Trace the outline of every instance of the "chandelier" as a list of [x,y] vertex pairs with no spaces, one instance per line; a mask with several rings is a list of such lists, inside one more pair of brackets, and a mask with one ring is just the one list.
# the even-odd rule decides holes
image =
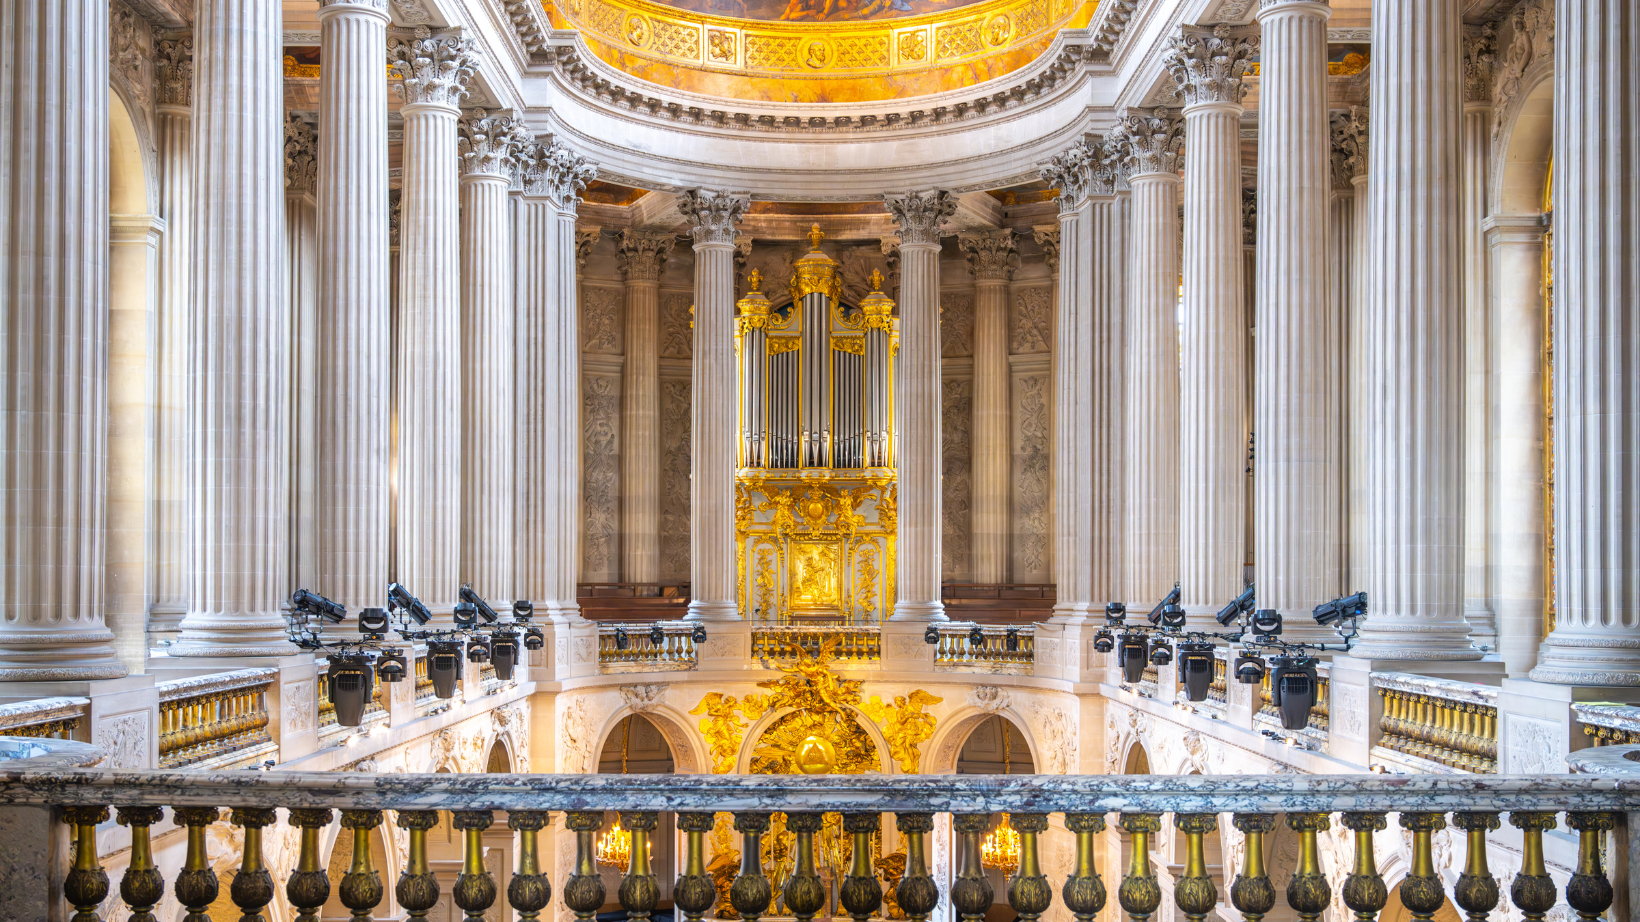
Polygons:
[[[1021,841],[1018,833],[1012,828],[1009,815],[1004,812],[1000,825],[985,838],[981,845],[981,863],[984,868],[1002,871],[1006,876],[1016,872],[1020,863]],[[1006,718],[997,717],[1002,726],[1005,775],[1011,775],[1011,747],[1010,726]]]
[[[598,865],[616,868],[624,874],[630,866],[631,836],[621,825],[617,818],[616,824],[601,835],[595,844],[595,860]],[[628,774],[629,737],[631,716],[622,723],[623,737],[621,759],[621,775]]]

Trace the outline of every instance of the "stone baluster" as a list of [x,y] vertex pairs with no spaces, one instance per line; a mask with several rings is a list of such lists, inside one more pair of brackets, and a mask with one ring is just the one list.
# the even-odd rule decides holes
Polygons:
[[1009,282],[1019,262],[1014,230],[1004,230],[963,234],[957,238],[975,285],[972,447],[972,578],[975,583],[1003,583],[1009,579],[1012,434],[1009,407],[1010,375],[1009,365],[1008,306]]
[[396,576],[438,616],[453,610],[459,585],[461,532],[461,375],[460,325],[461,303],[457,149],[458,106],[478,60],[472,40],[453,36],[431,36],[423,27],[414,39],[390,46],[388,59],[403,78],[404,124],[400,272],[397,342],[397,445]]
[[509,186],[520,146],[529,139],[516,119],[475,109],[457,124],[457,144],[460,161],[461,340],[461,427],[460,580],[497,605],[510,600],[515,587],[515,457],[514,400],[515,370],[510,359],[516,339]]
[[1451,217],[1459,213],[1461,97],[1460,18],[1457,8],[1427,0],[1389,0],[1374,9],[1372,91],[1376,134],[1369,155],[1366,380],[1374,420],[1369,431],[1369,561],[1367,589],[1372,608],[1352,655],[1365,658],[1460,660],[1479,658],[1463,615],[1463,341],[1461,271],[1462,228]]
[[95,0],[67,0],[18,8],[9,32],[7,66],[0,78],[5,117],[4,208],[0,210],[0,287],[7,307],[0,328],[7,354],[17,358],[0,385],[0,468],[8,485],[2,537],[8,550],[3,601],[0,605],[0,680],[83,680],[123,676],[104,617],[107,393],[108,310],[108,6]]
[[1182,603],[1191,628],[1216,628],[1212,614],[1242,591],[1246,530],[1244,393],[1248,373],[1242,297],[1240,120],[1245,89],[1242,79],[1257,46],[1221,25],[1210,34],[1187,32],[1174,40],[1166,63],[1184,99],[1185,137],[1190,152],[1185,165],[1179,457],[1179,576]]
[[900,302],[900,348],[895,389],[895,412],[898,518],[896,600],[892,621],[946,621],[941,591],[942,477],[942,387],[940,373],[939,304],[939,253],[944,221],[956,212],[957,200],[951,193],[936,190],[885,196],[886,205],[899,230],[901,263]]
[[676,239],[670,234],[628,230],[622,231],[617,240],[616,261],[625,282],[624,357],[622,368],[621,453],[622,579],[628,582],[654,583],[660,574],[659,534],[660,494],[659,334],[658,283]]
[[1640,148],[1633,143],[1640,75],[1622,56],[1640,34],[1640,8],[1614,0],[1558,0],[1555,21],[1556,66],[1553,195],[1555,234],[1553,250],[1554,445],[1555,623],[1529,676],[1540,682],[1594,686],[1640,686],[1640,562],[1629,536],[1640,517],[1640,496],[1632,486],[1640,477],[1640,457],[1634,450],[1640,407],[1632,397],[1640,381],[1633,357],[1640,352],[1640,332],[1630,315],[1640,294],[1640,260],[1635,260],[1640,210],[1631,192],[1640,181]]
[[316,445],[313,494],[315,590],[352,609],[382,606],[389,573],[391,376],[387,98],[383,69],[388,14],[386,0],[326,0],[319,7],[321,58],[317,183],[318,291],[316,312]]
[[725,192],[693,189],[680,197],[679,208],[692,227],[695,258],[695,311],[692,374],[691,465],[691,600],[687,617],[698,620],[733,620],[737,618],[735,528],[734,524],[737,408],[734,400],[713,399],[712,395],[734,394],[737,374],[734,351],[735,298],[734,267],[736,224],[749,206],[749,198]]
[[1179,275],[1178,198],[1185,122],[1171,110],[1131,110],[1122,116],[1110,139],[1124,159],[1131,191],[1131,241],[1127,261],[1126,359],[1123,372],[1127,380],[1125,415],[1124,589],[1130,600],[1148,607],[1170,591],[1178,579],[1179,529],[1179,346],[1177,316]]

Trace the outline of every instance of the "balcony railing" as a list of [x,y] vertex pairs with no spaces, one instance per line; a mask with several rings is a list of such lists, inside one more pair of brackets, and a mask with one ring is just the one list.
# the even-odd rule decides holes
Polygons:
[[[695,624],[679,621],[641,623],[618,623],[602,622],[598,624],[598,661],[602,672],[632,672],[690,670],[696,668],[698,657],[692,635]],[[652,633],[655,626],[661,629],[660,643],[656,643]]]
[[[980,840],[997,812],[1009,813],[1022,856],[1006,898],[1022,919],[1036,920],[1058,900],[1080,919],[1093,919],[1113,897],[1130,919],[1150,919],[1163,901],[1151,849],[1165,825],[1176,828],[1184,859],[1171,890],[1183,918],[1200,920],[1218,911],[1221,894],[1206,862],[1209,838],[1226,819],[1246,837],[1239,870],[1226,901],[1246,918],[1263,918],[1279,901],[1274,880],[1289,879],[1284,902],[1301,919],[1318,919],[1334,905],[1320,839],[1336,822],[1354,835],[1341,857],[1355,867],[1340,896],[1357,920],[1372,922],[1389,905],[1390,891],[1377,863],[1375,837],[1408,835],[1411,856],[1397,896],[1414,918],[1432,918],[1449,899],[1474,920],[1504,917],[1498,906],[1506,897],[1528,918],[1541,918],[1563,899],[1582,919],[1599,919],[1615,902],[1605,856],[1620,854],[1605,838],[1640,806],[1640,780],[1580,775],[1493,778],[1437,776],[945,776],[461,775],[269,773],[103,773],[82,770],[0,771],[0,804],[56,807],[78,844],[59,894],[88,921],[111,891],[96,845],[98,829],[117,813],[133,844],[120,893],[135,913],[147,913],[162,896],[164,882],[152,859],[151,830],[169,821],[188,830],[186,858],[169,886],[188,911],[206,914],[222,889],[205,832],[226,806],[245,843],[231,892],[241,911],[252,918],[285,892],[301,918],[313,918],[332,894],[318,835],[340,810],[342,826],[364,832],[390,820],[407,831],[407,859],[396,887],[400,909],[419,919],[442,898],[425,835],[445,810],[464,835],[464,870],[453,886],[454,902],[474,920],[504,901],[530,921],[557,900],[580,920],[592,920],[609,897],[595,862],[593,841],[607,811],[618,811],[634,857],[616,897],[632,919],[647,919],[661,895],[645,855],[661,811],[674,811],[684,839],[683,873],[672,892],[677,912],[697,922],[719,899],[705,864],[704,841],[718,811],[733,812],[744,855],[758,855],[774,811],[796,837],[795,860],[782,890],[786,909],[802,921],[825,909],[828,896],[814,864],[814,844],[825,814],[839,814],[856,859],[839,892],[843,910],[858,921],[880,913],[885,889],[869,863],[872,835],[891,821],[904,841],[906,865],[893,890],[900,909],[911,922],[924,922],[938,905],[947,869],[951,883],[944,894],[965,919],[983,918],[995,898],[980,858]],[[385,893],[369,847],[362,847],[334,887],[356,917],[369,917]],[[574,869],[560,895],[552,892],[538,836],[551,811],[561,811],[576,840]],[[1486,863],[1491,833],[1505,822],[1521,831],[1523,864],[1504,898]],[[300,830],[299,854],[288,880],[274,880],[262,853],[266,829],[282,821],[277,807],[290,811],[283,820]],[[733,906],[747,919],[765,914],[775,896],[759,862],[745,862],[731,890]],[[1545,832],[1563,824],[1579,836],[1579,867],[1562,890],[1543,860]],[[1048,875],[1039,859],[1042,835],[1052,813],[1062,813],[1076,846],[1068,876]],[[518,835],[517,864],[497,875],[485,861],[485,831],[497,810]],[[1435,860],[1434,834],[1450,825],[1467,833],[1465,870],[1449,890]],[[1108,823],[1126,833],[1132,860],[1122,880],[1102,881],[1095,852]],[[22,879],[51,880],[46,864],[68,858],[41,847],[18,851],[11,872]],[[950,818],[957,840],[949,869],[930,865],[936,816],[962,805]],[[1297,834],[1296,854],[1264,847],[1279,822]],[[0,893],[0,910],[16,911],[39,892]]]
[[832,660],[843,665],[878,662],[881,658],[881,635],[879,626],[812,625],[788,624],[777,625],[758,623],[752,627],[752,657],[761,660],[787,660],[796,658],[799,650],[809,657],[817,657],[822,647],[830,643]]
[[1577,703],[1571,706],[1583,733],[1590,738],[1592,746],[1629,745],[1640,745],[1640,707],[1629,705]]
[[1374,673],[1372,681],[1382,702],[1381,738],[1373,753],[1375,763],[1398,763],[1413,771],[1495,774],[1497,767],[1497,687],[1397,673]]
[[266,696],[279,674],[275,668],[253,668],[159,683],[159,755],[162,768],[228,769],[258,764],[277,754],[278,746],[268,730],[270,719]]
[[[935,661],[937,666],[961,668],[966,671],[1029,673],[1034,663],[1035,626],[1031,625],[1010,626],[978,625],[970,623],[951,622],[939,625]],[[976,627],[980,635],[977,643],[974,635]]]
[[82,697],[50,697],[0,706],[0,736],[63,740],[72,739],[75,732],[80,729],[89,709],[90,700]]

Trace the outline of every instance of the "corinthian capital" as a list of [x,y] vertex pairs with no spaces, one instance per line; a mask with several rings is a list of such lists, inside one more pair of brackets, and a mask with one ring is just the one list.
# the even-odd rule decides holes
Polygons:
[[1153,110],[1130,110],[1121,117],[1113,133],[1127,144],[1131,176],[1156,173],[1175,174],[1180,169],[1184,142],[1184,120],[1171,110],[1158,108]]
[[515,156],[530,139],[517,120],[508,116],[489,116],[483,108],[475,108],[456,125],[461,175],[479,175],[510,178]]
[[1211,34],[1187,33],[1170,40],[1170,50],[1164,62],[1188,105],[1212,103],[1241,103],[1246,91],[1242,77],[1249,71],[1252,56],[1257,52],[1256,40],[1232,37],[1228,26],[1220,23]]
[[1009,280],[1020,263],[1014,230],[1004,229],[997,231],[961,234],[958,238],[958,243],[966,258],[970,274],[977,280]]
[[912,192],[901,195],[885,195],[885,204],[898,227],[901,245],[910,244],[939,244],[943,222],[955,213],[957,206],[957,198],[948,191],[932,190],[925,192]]
[[1479,26],[1466,26],[1464,32],[1464,69],[1465,101],[1472,103],[1486,103],[1491,101],[1497,49],[1497,23],[1486,23]]
[[154,65],[158,105],[169,105],[186,106],[191,105],[193,77],[193,44],[191,36],[162,41],[157,44]]
[[630,230],[621,231],[617,239],[616,262],[626,281],[657,281],[667,259],[675,245],[676,239],[672,234],[653,234]]
[[316,194],[317,184],[317,156],[316,137],[312,128],[296,114],[288,113],[284,126],[284,141],[285,187],[288,194]]
[[1079,141],[1063,153],[1054,157],[1039,171],[1039,175],[1050,187],[1059,191],[1058,201],[1060,214],[1073,213],[1081,207],[1090,192],[1091,170],[1095,155],[1086,142]]
[[696,244],[734,244],[737,233],[736,224],[749,206],[748,197],[720,191],[697,189],[680,194],[678,208],[692,227],[692,231]]
[[574,213],[580,194],[597,175],[597,167],[562,145],[550,141],[544,144],[526,142],[520,145],[514,155],[520,166],[525,195],[547,197],[563,212]]
[[1353,107],[1347,112],[1334,113],[1330,116],[1332,168],[1334,185],[1342,188],[1350,186],[1354,177],[1364,175],[1367,169],[1368,141],[1368,111],[1363,107]]
[[1051,270],[1057,272],[1059,267],[1061,232],[1058,228],[1051,228],[1039,227],[1033,229],[1035,242],[1043,249],[1045,259]]
[[600,240],[602,233],[600,228],[586,228],[576,227],[575,232],[575,252],[577,271],[584,271],[588,259],[593,248]]
[[403,78],[402,92],[406,103],[429,103],[456,106],[467,93],[466,83],[477,68],[478,52],[472,40],[454,35],[434,35],[424,26],[417,29],[415,37],[408,41],[395,41],[388,48],[388,60],[391,68]]

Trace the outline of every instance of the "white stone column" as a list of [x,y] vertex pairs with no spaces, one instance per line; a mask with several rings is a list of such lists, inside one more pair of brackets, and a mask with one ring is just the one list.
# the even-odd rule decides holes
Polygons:
[[885,196],[888,209],[898,227],[900,239],[900,345],[895,391],[896,460],[898,508],[896,602],[890,621],[944,621],[945,617],[941,589],[942,461],[939,314],[939,256],[943,222],[956,212],[957,200],[951,193],[935,190]]
[[282,24],[280,11],[265,3],[242,0],[198,0],[194,27],[197,114],[193,121],[193,278],[193,398],[195,494],[191,601],[171,657],[293,655],[296,648],[287,641],[281,607],[287,588],[289,308],[286,298],[283,129]]
[[1341,559],[1343,592],[1350,593],[1364,588],[1368,558],[1367,513],[1370,504],[1367,465],[1372,422],[1371,401],[1366,392],[1367,350],[1365,315],[1366,238],[1368,141],[1368,114],[1365,108],[1355,107],[1331,116],[1332,164],[1335,195],[1332,234],[1336,238],[1332,244],[1334,270],[1329,284],[1334,293],[1335,317],[1342,330],[1341,369],[1342,376],[1344,553]]
[[[1255,361],[1254,314],[1256,303],[1257,257],[1257,196],[1255,190],[1243,188],[1242,197],[1242,257],[1244,292],[1242,304],[1245,351],[1251,361]],[[1249,572],[1255,569],[1254,562],[1256,507],[1254,464],[1252,455],[1255,400],[1255,375],[1248,375],[1243,392],[1245,426],[1243,447],[1247,461],[1244,480],[1246,492],[1246,523],[1244,547],[1246,565]]]
[[1179,345],[1177,317],[1180,270],[1178,199],[1185,122],[1171,110],[1133,110],[1122,116],[1110,140],[1126,149],[1131,190],[1131,242],[1127,262],[1125,449],[1124,530],[1126,539],[1124,589],[1131,601],[1149,606],[1168,593],[1179,579]]
[[1640,44],[1640,9],[1623,0],[1557,0],[1555,29],[1556,63],[1553,200],[1555,231],[1553,258],[1555,573],[1556,624],[1543,645],[1531,679],[1567,685],[1640,686],[1640,562],[1633,533],[1640,516],[1640,457],[1633,446],[1640,433],[1640,409],[1633,396],[1640,385],[1640,331],[1632,317],[1640,291],[1640,213],[1633,194],[1640,181],[1640,148],[1634,143],[1640,78],[1627,54]]
[[526,144],[519,158],[525,193],[518,209],[515,378],[517,395],[515,428],[518,434],[516,597],[531,599],[539,612],[556,621],[579,618],[576,584],[580,560],[580,352],[576,281],[578,237],[574,224],[578,196],[597,171],[581,158],[559,145]]
[[1054,375],[1055,379],[1053,496],[1055,529],[1054,538],[1055,620],[1079,624],[1092,608],[1092,564],[1095,551],[1094,488],[1085,466],[1098,456],[1093,453],[1095,402],[1098,398],[1087,385],[1095,345],[1089,307],[1094,283],[1086,213],[1094,153],[1081,141],[1040,169],[1040,176],[1059,192],[1058,268],[1055,307]]
[[624,356],[622,371],[621,461],[622,577],[626,582],[655,583],[659,577],[660,461],[658,281],[676,241],[673,235],[624,230],[617,240],[616,261],[625,281]]
[[1250,41],[1232,37],[1222,24],[1211,35],[1189,32],[1174,41],[1166,63],[1184,98],[1185,138],[1189,151],[1185,164],[1179,457],[1179,567],[1182,603],[1192,628],[1218,629],[1211,615],[1242,591],[1246,530],[1244,392],[1248,376],[1241,243],[1242,224],[1240,125],[1245,88],[1242,78],[1256,49]]
[[1359,213],[1365,209],[1365,202],[1357,198],[1354,177],[1357,169],[1365,170],[1364,149],[1356,146],[1350,114],[1341,112],[1330,115],[1331,143],[1331,190],[1327,244],[1329,307],[1337,339],[1334,346],[1337,409],[1340,437],[1340,475],[1338,480],[1342,538],[1338,562],[1340,583],[1348,593],[1350,562],[1355,551],[1351,526],[1352,494],[1356,472],[1352,462],[1356,444],[1368,438],[1368,427],[1354,413],[1350,355],[1354,344],[1351,338],[1351,319],[1359,308],[1353,299],[1360,268],[1357,261],[1361,243],[1356,236]]
[[319,289],[316,313],[316,445],[314,484],[315,584],[307,587],[353,609],[384,606],[389,567],[389,483],[391,404],[387,131],[387,90],[383,72],[387,7],[382,0],[329,1],[319,9],[322,60],[318,144],[318,185]]
[[1495,471],[1492,395],[1496,382],[1492,368],[1496,332],[1488,294],[1488,250],[1482,226],[1487,214],[1493,115],[1492,66],[1495,54],[1495,25],[1464,26],[1463,49],[1462,177],[1460,190],[1464,333],[1464,614],[1472,629],[1474,643],[1485,650],[1498,651],[1500,640],[1494,597],[1496,589],[1496,548],[1492,545]]
[[155,582],[148,631],[174,633],[187,609],[190,508],[189,473],[188,370],[191,345],[191,305],[189,294],[192,254],[191,238],[193,45],[191,37],[163,40],[156,45],[156,153],[158,168],[159,215],[167,224],[160,242],[159,369],[158,407],[156,415],[155,550]]
[[470,40],[452,36],[427,36],[391,46],[388,57],[404,79],[404,119],[400,301],[397,328],[397,451],[396,578],[438,615],[452,610],[459,586],[461,531],[461,405],[459,201],[456,129],[460,101],[477,60]]
[[691,585],[690,620],[737,620],[734,514],[737,447],[737,403],[733,398],[737,376],[733,336],[735,316],[734,264],[736,224],[749,206],[748,197],[719,191],[692,190],[679,197],[679,209],[693,228],[695,263],[695,313],[692,374]]
[[470,583],[478,594],[496,604],[511,601],[514,584],[514,455],[521,436],[514,429],[514,305],[512,226],[508,194],[517,146],[527,138],[516,120],[475,109],[457,125],[460,160],[461,353],[461,450],[460,583]]
[[1012,434],[1010,408],[1010,379],[1008,322],[1009,282],[1019,262],[1014,231],[1005,229],[999,231],[962,234],[958,239],[975,284],[974,367],[971,442],[972,470],[972,543],[973,583],[1003,583],[1009,581]]
[[1369,154],[1367,283],[1367,393],[1371,402],[1368,616],[1353,655],[1365,658],[1429,660],[1477,659],[1463,615],[1463,415],[1462,230],[1459,224],[1462,82],[1459,8],[1442,0],[1387,0],[1374,7],[1372,90],[1375,135]]
[[1496,460],[1496,511],[1491,542],[1496,551],[1497,581],[1493,598],[1499,627],[1498,650],[1508,676],[1523,679],[1537,663],[1539,647],[1544,634],[1545,592],[1544,374],[1543,253],[1545,227],[1541,214],[1488,217],[1484,229],[1490,252],[1489,291],[1497,334],[1494,340],[1496,379],[1492,453]]
[[1338,323],[1329,302],[1327,250],[1331,182],[1327,99],[1326,24],[1331,8],[1319,0],[1265,0],[1257,17],[1262,29],[1258,198],[1257,346],[1255,360],[1255,572],[1259,607],[1279,610],[1287,619],[1286,637],[1297,639],[1334,637],[1309,620],[1312,607],[1339,594],[1342,545],[1340,484],[1341,453],[1337,379]]
[[287,266],[286,292],[291,320],[289,412],[291,463],[289,501],[289,584],[298,587],[316,587],[318,571],[314,538],[317,522],[314,490],[316,485],[318,408],[318,325],[317,150],[316,134],[300,117],[291,112],[285,120],[285,211]]

